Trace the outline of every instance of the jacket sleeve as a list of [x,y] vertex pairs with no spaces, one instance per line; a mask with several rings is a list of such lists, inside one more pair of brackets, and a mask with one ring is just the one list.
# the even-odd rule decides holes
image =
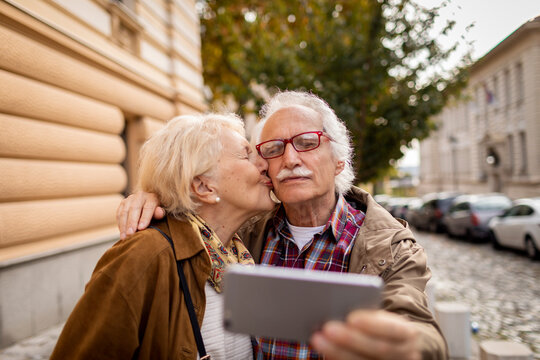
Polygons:
[[104,273],[95,273],[87,286],[84,294],[77,304],[66,323],[50,359],[132,359],[138,347],[138,325],[129,301],[123,295],[118,283]]
[[426,285],[431,276],[431,272],[427,266],[427,260],[426,255],[422,247],[412,240],[402,240],[393,245],[392,251],[394,256],[394,264],[383,272],[382,276],[386,284],[383,294],[383,306],[385,310],[404,315],[413,323],[419,333],[422,355],[422,359],[435,359],[440,360],[448,358],[446,343],[438,326],[431,312],[428,308],[427,299],[425,292]]

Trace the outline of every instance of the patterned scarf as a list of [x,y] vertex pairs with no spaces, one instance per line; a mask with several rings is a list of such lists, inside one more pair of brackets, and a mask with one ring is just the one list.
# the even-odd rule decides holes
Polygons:
[[211,272],[208,280],[213,288],[220,294],[222,291],[222,280],[225,269],[229,264],[236,264],[253,265],[254,261],[251,255],[239,237],[235,234],[227,247],[224,246],[215,233],[205,222],[202,218],[194,214],[187,215],[195,230],[200,231],[202,240],[205,245],[211,260],[212,266]]

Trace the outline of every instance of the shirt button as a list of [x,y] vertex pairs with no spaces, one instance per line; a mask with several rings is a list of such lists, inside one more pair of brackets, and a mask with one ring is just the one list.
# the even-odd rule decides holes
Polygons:
[[378,265],[381,266],[385,265],[386,261],[384,259],[380,259],[382,260],[379,260]]

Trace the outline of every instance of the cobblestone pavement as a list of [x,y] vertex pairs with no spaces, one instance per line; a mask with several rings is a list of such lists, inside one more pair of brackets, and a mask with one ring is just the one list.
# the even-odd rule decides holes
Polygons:
[[0,351],[0,359],[5,360],[40,360],[49,359],[50,356],[62,329],[63,324],[61,324],[50,328],[36,336],[22,341]]
[[472,338],[479,343],[484,340],[503,340],[522,343],[530,347],[536,359],[540,359],[540,261],[533,262],[521,253],[507,250],[503,251],[496,251],[487,243],[475,244],[457,239],[451,239],[444,235],[416,232],[417,239],[424,247],[428,255],[428,264],[432,270],[436,301],[455,301],[468,304],[471,310],[471,322],[478,323],[479,331]]
[[[540,262],[532,262],[522,254],[509,251],[494,251],[489,244],[473,244],[439,235],[421,232],[416,232],[417,239],[426,249],[428,256],[428,263],[432,270],[435,287],[435,296],[437,301],[456,301],[468,304],[471,309],[471,321],[478,322],[479,332],[473,336],[476,343],[485,340],[505,340],[527,344],[535,353],[535,359],[540,359]],[[48,330],[37,336],[20,342],[10,347],[0,351],[0,359],[5,360],[33,360],[48,359],[63,325],[59,325]],[[477,358],[474,349],[472,358]]]

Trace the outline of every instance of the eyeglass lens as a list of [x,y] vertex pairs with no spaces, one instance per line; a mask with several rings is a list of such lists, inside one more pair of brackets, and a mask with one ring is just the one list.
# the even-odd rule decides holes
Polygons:
[[312,150],[318,147],[320,143],[320,135],[316,132],[309,132],[307,133],[299,134],[295,136],[290,139],[284,140],[275,140],[267,142],[261,145],[260,150],[264,158],[268,158],[280,156],[284,153],[285,147],[287,143],[292,143],[292,144],[296,151],[300,152]]

